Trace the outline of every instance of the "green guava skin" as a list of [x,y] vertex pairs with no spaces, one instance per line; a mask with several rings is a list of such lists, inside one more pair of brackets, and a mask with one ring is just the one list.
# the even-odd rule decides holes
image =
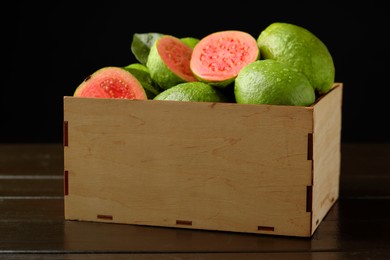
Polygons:
[[302,106],[309,106],[315,102],[315,92],[306,76],[296,70],[289,65],[272,59],[268,59],[264,60],[259,60],[245,66],[240,72],[235,81],[234,91],[237,103],[244,104],[258,104],[279,105]]
[[335,69],[332,57],[326,45],[320,39],[307,29],[293,24],[276,22],[270,25],[261,32],[257,40],[262,59],[274,59],[288,64],[302,73],[308,78],[312,85],[319,94],[327,93],[333,86],[335,79]]
[[228,102],[228,99],[221,90],[203,82],[184,82],[186,83],[181,83],[170,88],[162,92],[155,97],[154,100],[161,100],[180,101],[203,102]]
[[180,38],[180,40],[187,44],[189,46],[193,49],[200,40],[200,39],[193,37],[182,37],[184,38]]

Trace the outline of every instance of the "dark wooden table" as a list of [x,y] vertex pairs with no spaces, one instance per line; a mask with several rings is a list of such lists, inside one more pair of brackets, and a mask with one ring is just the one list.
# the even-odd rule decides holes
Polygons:
[[87,222],[65,221],[63,214],[63,144],[0,144],[0,259],[271,259],[390,259],[390,143],[343,143],[341,147],[342,155],[340,190],[340,197],[319,227],[312,238],[301,238],[228,232],[195,230]]

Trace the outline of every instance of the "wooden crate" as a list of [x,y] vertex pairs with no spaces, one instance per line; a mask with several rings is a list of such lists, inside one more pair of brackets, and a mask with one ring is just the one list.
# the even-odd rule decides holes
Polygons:
[[336,83],[331,91],[322,97],[313,105],[308,107],[265,105],[245,105],[233,103],[223,103],[104,99],[64,97],[64,185],[65,219],[169,227],[311,237],[339,196],[340,152],[342,101],[342,83]]

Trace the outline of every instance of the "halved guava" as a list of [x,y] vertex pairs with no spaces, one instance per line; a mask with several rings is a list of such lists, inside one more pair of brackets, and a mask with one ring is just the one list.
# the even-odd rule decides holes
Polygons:
[[73,96],[78,97],[108,98],[137,99],[144,100],[148,99],[146,93],[143,87],[136,77],[131,74],[131,73],[120,67],[109,66],[100,69],[96,71],[85,79],[76,89]]
[[193,74],[190,68],[190,60],[193,49],[178,38],[170,35],[164,35],[156,40],[150,50],[146,65],[149,70],[152,79],[163,89],[167,89],[180,83],[198,81]]
[[251,35],[249,33],[237,30],[227,30],[213,33],[201,38],[194,48],[191,57],[190,68],[196,78],[200,81],[206,82],[212,85],[220,87],[225,87],[233,82],[241,69],[248,64],[260,58],[260,52],[255,38]]

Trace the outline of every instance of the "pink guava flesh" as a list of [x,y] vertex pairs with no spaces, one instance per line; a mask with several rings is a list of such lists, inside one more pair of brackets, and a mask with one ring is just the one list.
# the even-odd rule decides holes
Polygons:
[[222,31],[220,32],[213,33],[201,39],[194,48],[191,59],[190,66],[192,72],[200,78],[207,81],[219,81],[228,80],[237,76],[239,71],[246,65],[258,59],[259,55],[259,49],[257,45],[256,39],[246,32],[238,31]]
[[165,63],[168,68],[175,74],[186,81],[190,82],[194,81],[198,81],[193,74],[190,68],[190,61],[192,53],[192,48],[190,47],[179,39],[168,35],[165,36],[161,38],[160,37],[157,47],[158,52],[160,56]]
[[74,96],[83,97],[108,98],[136,99],[146,100],[147,98],[145,91],[139,81],[132,75],[127,71],[121,68],[117,67],[107,67],[98,70],[89,77],[85,79],[75,91]]

